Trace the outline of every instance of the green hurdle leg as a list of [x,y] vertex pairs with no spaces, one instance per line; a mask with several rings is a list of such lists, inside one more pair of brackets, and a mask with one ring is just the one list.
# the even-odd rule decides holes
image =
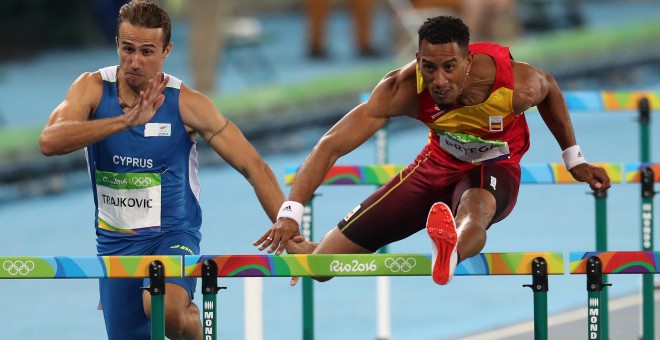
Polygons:
[[[302,303],[303,323],[303,340],[314,340],[314,283],[312,277],[302,277],[302,293],[303,299]],[[307,241],[312,241],[313,233],[313,200],[316,194],[307,203],[304,210],[303,218],[300,227],[302,236],[304,236]]]
[[[647,251],[653,251],[654,238],[653,231],[653,196],[655,195],[654,188],[654,173],[651,168],[647,167],[641,170],[641,194],[642,198],[641,217],[641,228],[642,250]],[[642,333],[640,339],[645,340],[651,340],[655,338],[654,319],[655,321],[654,274],[642,274]]]
[[[641,173],[642,201],[642,222],[641,235],[642,251],[653,250],[653,225],[652,221],[653,199],[654,192],[653,187],[653,171],[649,168],[644,168]],[[640,338],[644,340],[650,340],[654,339],[654,316],[655,312],[654,301],[654,275],[650,274],[642,274],[642,325],[641,329],[642,333]],[[645,163],[650,162],[650,104],[648,98],[644,97],[638,101],[639,115],[640,137],[640,162]]]
[[522,285],[532,289],[534,293],[534,340],[548,340],[548,319],[547,302],[548,278],[547,263],[543,257],[537,257],[531,263],[533,284],[529,285]]
[[[596,251],[607,251],[607,190],[598,190],[593,192],[595,198],[596,220]],[[599,301],[600,313],[599,319],[602,320],[602,339],[609,339],[609,306],[608,292],[606,288],[604,288],[598,293],[600,297]],[[605,275],[603,275],[602,280],[607,280]]]
[[149,269],[150,287],[146,289],[150,292],[151,298],[151,340],[165,340],[165,305],[164,301],[165,287],[165,271],[163,263],[159,260],[155,260],[150,263]]
[[203,334],[205,340],[217,340],[217,332],[216,315],[217,311],[216,306],[217,294],[220,289],[226,289],[226,287],[217,287],[218,267],[215,261],[211,260],[207,260],[203,262],[202,269],[202,283],[203,305]]
[[602,303],[602,291],[604,287],[612,285],[602,283],[603,276],[602,273],[602,264],[600,259],[596,256],[593,256],[588,259],[587,268],[588,313],[588,334],[587,339],[596,340],[609,340],[608,335],[606,331],[607,327],[607,319],[602,318],[605,307]]

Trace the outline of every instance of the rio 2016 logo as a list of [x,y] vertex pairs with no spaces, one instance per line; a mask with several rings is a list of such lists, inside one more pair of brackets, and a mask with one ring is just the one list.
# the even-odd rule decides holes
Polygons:
[[374,259],[368,263],[362,263],[357,260],[353,260],[348,263],[344,263],[338,260],[335,260],[330,263],[330,271],[335,272],[372,272],[377,270],[377,266]]
[[[357,260],[353,260],[348,262],[343,262],[339,260],[333,260],[330,264],[330,272],[349,272],[353,273],[366,272],[374,272],[378,270],[378,266],[375,260],[368,262],[361,262]],[[416,265],[416,259],[412,257],[405,258],[403,257],[387,257],[384,262],[384,266],[392,273],[396,273],[400,272],[405,273],[410,272]]]

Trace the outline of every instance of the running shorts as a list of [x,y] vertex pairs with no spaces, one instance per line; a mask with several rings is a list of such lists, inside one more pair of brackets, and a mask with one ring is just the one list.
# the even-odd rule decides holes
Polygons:
[[432,205],[437,202],[445,202],[455,214],[462,195],[468,188],[482,188],[492,193],[496,201],[496,212],[490,225],[505,218],[512,210],[516,203],[519,190],[521,174],[520,165],[515,163],[485,163],[460,169],[442,164],[432,158],[430,149],[425,148],[410,165],[367,198],[344,217],[337,226],[344,235],[358,245],[373,252],[388,244],[405,238],[425,228],[425,222]]
[[[141,279],[100,279],[99,283],[101,302],[101,307],[103,311],[108,339],[113,340],[151,340],[150,322],[144,312],[142,296],[145,287],[150,284],[149,278]],[[185,232],[158,233],[158,237],[145,241],[121,242],[115,239],[107,239],[99,238],[97,247],[99,255],[199,255],[200,238],[196,235]],[[191,301],[193,298],[197,282],[196,278],[166,278],[165,282],[177,284],[188,291]]]

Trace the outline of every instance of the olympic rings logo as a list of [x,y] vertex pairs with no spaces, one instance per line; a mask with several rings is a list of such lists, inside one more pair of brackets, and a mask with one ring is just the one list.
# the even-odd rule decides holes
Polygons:
[[390,269],[393,272],[408,272],[416,266],[416,260],[411,257],[407,258],[399,257],[397,258],[387,258],[384,263],[386,267]]
[[146,187],[151,184],[151,178],[145,177],[133,177],[132,179],[132,183],[137,186]]
[[9,273],[10,275],[14,276],[18,274],[25,276],[31,271],[35,268],[35,263],[31,260],[24,261],[20,260],[13,261],[9,260],[3,261],[3,269]]

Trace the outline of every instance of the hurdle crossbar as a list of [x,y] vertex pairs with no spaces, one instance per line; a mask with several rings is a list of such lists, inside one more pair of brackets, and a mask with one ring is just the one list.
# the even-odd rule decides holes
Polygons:
[[654,251],[604,251],[602,252],[573,252],[569,253],[569,270],[570,274],[587,274],[588,262],[590,258],[595,256],[600,259],[603,274],[656,274],[660,272],[660,252]]
[[[564,98],[568,109],[577,112],[583,112],[630,111],[639,110],[639,106],[640,100],[644,99],[648,100],[649,107],[652,109],[660,109],[660,93],[652,91],[563,91]],[[360,102],[365,102],[369,97],[370,93],[363,93],[360,97]],[[536,110],[536,107],[531,107],[530,111]]]
[[163,263],[165,268],[164,277],[181,277],[182,269],[182,256],[99,256],[79,257],[57,256],[0,256],[1,267],[0,272],[0,279],[59,279],[108,278],[150,278],[149,268],[150,262],[159,261]]
[[[297,255],[215,255],[185,256],[184,276],[195,277],[200,276],[201,270],[200,264],[208,260],[212,260],[218,265],[218,277],[295,277],[335,276],[431,276],[431,254],[425,254],[301,254]],[[482,253],[461,262],[455,270],[455,275],[459,276],[476,275],[524,275],[532,273],[531,268],[532,261],[537,257],[544,257],[548,263],[548,274],[564,274],[563,253],[559,252],[511,252],[509,253]]]
[[[323,180],[322,185],[382,185],[403,170],[407,166],[400,164],[387,164],[385,165],[336,165],[332,167]],[[563,163],[521,163],[521,184],[573,184],[578,183],[566,169]],[[641,178],[641,169],[650,168],[654,170],[654,182],[660,182],[660,163],[647,164],[631,162],[632,163],[592,163],[594,165],[603,167],[610,177],[613,183],[639,183]],[[285,171],[285,184],[291,185],[300,166],[286,166]]]
[[564,91],[563,93],[568,109],[574,111],[631,111],[639,109],[639,101],[644,98],[648,100],[651,108],[657,109],[660,108],[660,93],[649,91]]
[[[208,255],[168,256],[101,256],[79,257],[57,256],[0,256],[0,279],[81,279],[104,278],[149,278],[149,264],[158,259],[164,264],[164,277],[203,277],[204,262],[212,259],[217,267],[218,277],[273,277],[356,276],[431,276],[431,254],[285,254],[283,255]],[[454,271],[456,276],[485,275],[522,275],[531,274],[531,264],[536,257],[543,257],[548,262],[548,274],[564,274],[564,255],[560,252],[507,252],[505,253],[482,253],[461,262]]]

